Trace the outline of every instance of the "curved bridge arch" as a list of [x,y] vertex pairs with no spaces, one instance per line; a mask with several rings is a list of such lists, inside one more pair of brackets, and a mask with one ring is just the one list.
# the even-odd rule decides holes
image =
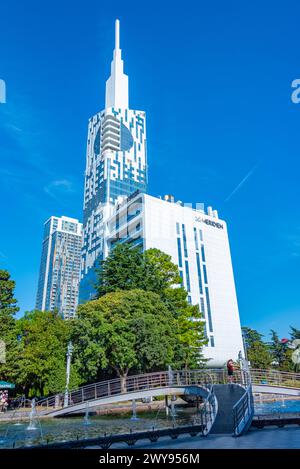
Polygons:
[[206,398],[212,383],[212,379],[208,370],[188,370],[184,371],[161,372],[130,376],[123,382],[119,379],[104,381],[81,387],[76,390],[69,392],[67,396],[60,394],[41,400],[36,403],[37,407],[43,414],[47,414],[54,417],[80,411],[86,408],[87,403],[90,408],[95,408],[103,405],[107,405],[151,396],[166,395],[194,394]]
[[136,400],[149,397],[179,395],[186,395],[190,394],[205,398],[208,396],[208,390],[200,386],[193,385],[191,386],[169,386],[151,389],[118,394],[117,395],[104,397],[81,402],[82,403],[72,404],[66,407],[52,411],[47,415],[54,417],[60,416],[77,412],[84,411],[88,405],[89,410],[105,405],[113,404],[128,401]]

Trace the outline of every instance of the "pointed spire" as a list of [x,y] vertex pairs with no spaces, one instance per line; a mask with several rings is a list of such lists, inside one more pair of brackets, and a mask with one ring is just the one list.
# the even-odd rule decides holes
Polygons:
[[120,23],[118,19],[115,22],[115,47],[113,55],[113,60],[111,64],[111,74],[109,78],[106,83],[106,91],[105,108],[113,107],[117,109],[128,109],[128,77],[124,74],[123,69],[123,61],[121,57],[120,40]]
[[116,18],[115,25],[115,50],[121,49],[120,48],[120,21],[117,19]]

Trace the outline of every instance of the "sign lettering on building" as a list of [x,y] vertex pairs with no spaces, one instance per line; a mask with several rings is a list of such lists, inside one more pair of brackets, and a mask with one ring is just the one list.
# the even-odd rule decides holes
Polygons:
[[206,218],[201,218],[203,217],[199,216],[195,218],[196,223],[197,222],[202,222],[207,224],[208,225],[215,227],[219,229],[223,229],[223,224],[211,220]]

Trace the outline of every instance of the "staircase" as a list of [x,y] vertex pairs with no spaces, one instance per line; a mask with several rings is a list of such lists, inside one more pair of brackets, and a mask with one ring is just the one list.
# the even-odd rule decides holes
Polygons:
[[232,434],[234,426],[233,413],[233,407],[240,399],[245,393],[245,389],[241,386],[236,384],[215,384],[214,387],[214,391],[216,398],[218,402],[218,410],[216,418],[210,432],[212,434]]

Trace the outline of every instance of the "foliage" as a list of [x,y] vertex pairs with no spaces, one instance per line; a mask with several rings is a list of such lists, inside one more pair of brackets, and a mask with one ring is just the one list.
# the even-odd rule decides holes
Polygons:
[[271,329],[270,336],[271,334],[271,340],[269,343],[269,349],[273,360],[273,364],[283,371],[293,371],[293,363],[291,359],[292,350],[287,347],[285,343],[284,345],[279,338],[278,333]]
[[256,368],[263,369],[269,368],[272,362],[272,356],[269,350],[268,346],[262,339],[263,335],[257,331],[248,327],[243,327],[242,330],[244,338],[247,351],[247,357],[251,364],[252,368]]
[[120,290],[129,290],[139,288],[143,281],[144,273],[144,260],[139,248],[132,248],[128,243],[117,245],[110,253],[106,260],[101,263],[101,267],[97,271],[99,280],[99,284],[97,288],[99,298],[107,293],[108,293]]
[[134,288],[157,293],[177,321],[177,341],[175,345],[175,361],[178,366],[190,366],[197,367],[204,363],[201,348],[207,341],[204,334],[204,322],[200,320],[202,316],[199,311],[199,307],[190,305],[187,300],[187,292],[183,287],[178,268],[172,261],[170,256],[154,247],[143,252],[138,248],[133,248],[126,244],[119,244],[112,250],[106,260],[102,262],[102,266],[99,272],[99,283],[98,292],[100,296],[108,292],[122,290],[130,290]]
[[20,310],[17,306],[17,301],[14,297],[15,282],[10,278],[10,274],[5,270],[0,270],[0,339],[5,340],[11,336],[11,331],[15,324],[15,314]]
[[101,263],[101,267],[97,270],[98,274],[99,284],[97,288],[99,297],[114,291],[123,290],[141,289],[147,291],[152,291],[159,294],[172,285],[181,285],[181,280],[177,266],[172,263],[170,256],[157,249],[153,248],[142,252],[140,248],[131,247],[130,244],[118,244],[110,253],[108,257]]
[[16,366],[19,354],[18,347],[16,329],[16,321],[15,316],[19,309],[17,305],[17,301],[14,297],[15,282],[11,280],[9,272],[5,270],[0,270],[0,340],[4,342],[5,346],[5,352],[4,363],[0,362],[0,379],[10,381],[14,381],[15,376],[17,371]]
[[[43,312],[35,310],[30,312],[26,312],[24,316],[17,321],[17,329],[20,355],[18,365],[18,375],[15,382],[22,387],[23,392],[31,396],[37,395],[40,396],[64,391],[66,381],[66,355],[67,345],[70,338],[70,323],[63,320],[57,312]],[[79,378],[74,366],[71,372],[70,383],[70,387],[76,387],[79,383]]]
[[103,369],[110,366],[123,380],[131,369],[145,372],[163,368],[172,363],[176,338],[173,316],[157,294],[136,289],[129,291],[118,291],[106,294],[99,299],[87,303],[79,307],[77,319],[73,323],[72,342],[74,346],[74,356],[81,373],[86,380],[95,380],[101,373]]
[[291,339],[292,341],[296,339],[300,339],[300,329],[298,329],[294,327],[290,326],[290,333]]

